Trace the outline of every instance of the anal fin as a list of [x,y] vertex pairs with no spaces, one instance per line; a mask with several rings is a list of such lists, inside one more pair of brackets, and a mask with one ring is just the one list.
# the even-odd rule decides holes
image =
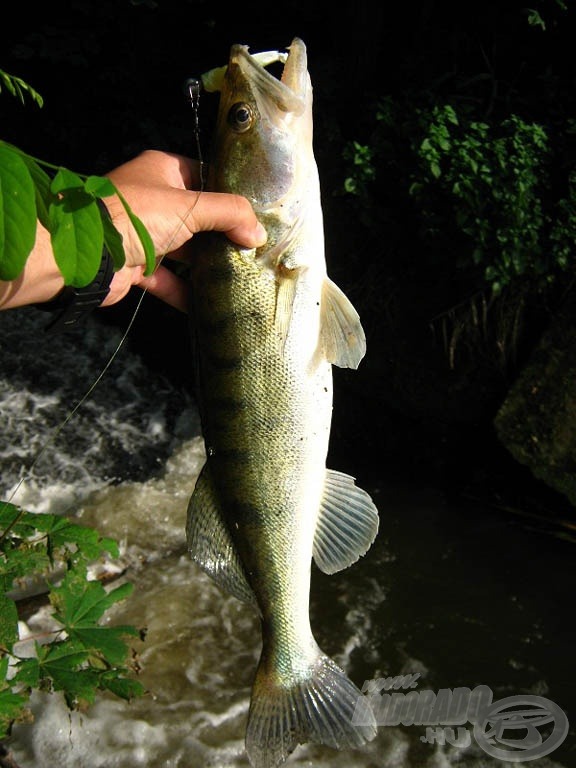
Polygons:
[[248,582],[241,562],[223,517],[212,480],[209,463],[207,462],[200,473],[193,493],[189,503],[186,529],[189,553],[196,564],[216,582],[220,588],[244,602],[257,606],[256,597]]

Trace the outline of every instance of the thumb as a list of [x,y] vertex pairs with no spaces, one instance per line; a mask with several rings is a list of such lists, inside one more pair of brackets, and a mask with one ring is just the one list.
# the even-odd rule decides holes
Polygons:
[[240,195],[225,193],[203,192],[196,194],[196,201],[186,218],[185,222],[191,234],[203,231],[219,231],[224,233],[232,240],[243,247],[254,248],[264,245],[267,239],[267,232],[256,216],[248,200]]

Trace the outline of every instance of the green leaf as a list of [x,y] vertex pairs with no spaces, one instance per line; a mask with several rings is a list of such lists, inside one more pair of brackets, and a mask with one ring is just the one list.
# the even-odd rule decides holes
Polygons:
[[13,690],[13,686],[16,680],[8,681],[7,679],[9,672],[9,659],[7,655],[0,659],[0,741],[8,736],[13,723],[18,720],[23,719],[24,710],[30,696],[27,693],[20,691],[16,694]]
[[127,583],[109,592],[105,590],[101,583],[97,581],[86,581],[85,570],[79,568],[69,571],[63,580],[61,586],[52,590],[51,599],[57,610],[55,617],[66,629],[68,633],[78,628],[93,627],[107,609],[117,602],[127,597],[133,590],[132,584]]
[[6,655],[2,655],[0,658],[0,690],[5,689],[8,685],[6,678],[7,678],[9,669],[9,657]]
[[35,188],[35,192],[37,215],[44,227],[48,228],[49,224],[48,217],[48,208],[54,197],[50,189],[51,179],[36,160],[17,147],[9,143],[0,141],[0,145],[8,147],[19,156],[26,165]]
[[89,527],[76,524],[60,516],[39,513],[31,516],[36,525],[38,531],[46,533],[50,539],[50,545],[52,549],[59,547],[67,547],[71,544],[75,544],[81,552],[89,558],[96,558],[103,552],[107,552],[114,557],[119,556],[118,545],[113,539],[101,537],[97,531]]
[[0,502],[0,532],[9,529],[11,533],[25,539],[37,537],[39,532],[45,534],[49,540],[49,546],[51,550],[61,547],[69,548],[73,545],[88,558],[95,559],[105,552],[116,558],[119,553],[117,542],[110,538],[102,537],[95,529],[71,522],[65,517],[43,513],[29,513],[12,504]]
[[10,541],[4,548],[2,560],[0,558],[0,570],[1,584],[5,591],[9,591],[12,587],[14,581],[18,579],[34,573],[41,573],[49,567],[50,563],[45,546],[32,546],[25,544],[13,544]]
[[[102,221],[104,232],[104,242],[113,260],[115,270],[122,268],[126,260],[122,237],[108,216],[102,215]],[[119,194],[111,180],[105,177],[91,176],[86,179],[85,186],[85,190],[99,199],[111,196],[115,194]],[[125,200],[123,203],[126,206]]]
[[52,246],[57,264],[64,277],[66,284],[81,287],[88,285],[94,278],[100,266],[102,256],[103,236],[103,228],[100,212],[92,196],[84,190],[84,185],[80,177],[67,169],[61,167],[52,182],[51,189],[58,199],[48,207]]
[[0,94],[2,91],[2,84],[14,96],[19,98],[23,105],[24,103],[24,94],[28,93],[32,100],[36,102],[40,108],[43,106],[43,100],[41,95],[33,89],[30,85],[20,78],[0,70]]
[[4,537],[6,529],[13,529],[16,533],[18,528],[14,527],[19,523],[23,516],[25,514],[21,508],[8,502],[0,501],[0,535]]
[[18,640],[18,614],[15,602],[0,591],[0,647],[11,649],[13,644]]
[[120,676],[115,671],[110,673],[104,673],[100,678],[100,687],[108,690],[117,696],[125,700],[130,701],[136,697],[144,695],[145,690],[140,682]]
[[[67,640],[38,648],[40,670],[42,679],[50,682],[53,691],[62,691],[70,708],[76,707],[80,704],[93,704],[97,690],[108,690],[125,699],[129,699],[144,693],[143,687],[137,682],[124,678],[125,669],[101,669],[90,665],[91,654],[77,638]],[[131,628],[118,628],[120,632]],[[103,635],[106,628],[102,628]]]
[[344,181],[344,190],[348,193],[353,194],[357,194],[358,190],[357,189],[357,185],[356,180],[348,176]]
[[27,166],[35,188],[35,193],[37,217],[45,228],[49,229],[49,206],[55,202],[55,197],[51,190],[51,179],[47,174],[34,159],[22,153],[22,157]]
[[13,693],[10,689],[0,690],[0,740],[4,739],[9,735],[12,724],[16,721],[21,718],[29,697],[21,693]]
[[146,260],[146,268],[144,274],[149,277],[154,271],[156,266],[155,249],[150,235],[141,221],[132,211],[126,200],[118,190],[115,191],[121,201],[128,216],[138,235],[144,251]]
[[83,668],[90,654],[75,641],[67,640],[44,646],[37,646],[41,679],[50,680],[53,691],[62,691],[69,706],[74,707],[80,702],[93,703],[96,689],[98,684],[98,672],[90,668]]
[[537,10],[529,8],[525,10],[527,10],[528,14],[528,24],[531,26],[535,26],[540,27],[544,31],[546,30],[546,26],[544,21]]
[[115,187],[111,180],[105,177],[97,176],[92,175],[88,177],[84,183],[84,188],[86,192],[96,198],[110,197],[116,193]]
[[102,220],[104,231],[104,241],[106,246],[112,257],[115,270],[121,269],[124,265],[126,259],[122,236],[113,224],[109,217],[104,216]]
[[25,162],[12,148],[4,143],[0,143],[0,280],[14,280],[21,274],[26,260],[34,245],[37,223],[34,185]]
[[75,641],[67,639],[62,641],[53,642],[45,645],[36,644],[38,660],[43,675],[48,670],[52,668],[59,669],[63,668],[70,669],[76,669],[87,661],[89,653],[83,646]]
[[40,666],[37,658],[25,658],[18,661],[16,674],[14,678],[14,682],[28,688],[37,688],[39,684],[40,674]]
[[75,629],[70,631],[70,637],[76,640],[90,652],[90,656],[96,655],[101,658],[109,665],[114,667],[124,664],[129,654],[130,650],[124,639],[127,636],[138,636],[139,634],[135,627],[127,626],[103,627],[99,626],[82,629]]

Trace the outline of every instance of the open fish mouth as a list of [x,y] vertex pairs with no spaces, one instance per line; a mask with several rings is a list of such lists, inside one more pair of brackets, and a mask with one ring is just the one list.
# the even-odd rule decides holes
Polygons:
[[[208,91],[217,91],[222,90],[224,79],[227,72],[239,71],[249,81],[256,92],[267,99],[271,99],[281,111],[293,113],[297,116],[301,115],[306,107],[306,98],[309,86],[309,80],[307,70],[307,56],[306,47],[302,40],[296,37],[288,48],[288,52],[269,51],[251,54],[247,46],[238,44],[232,46],[228,65],[210,70],[201,76],[203,87]],[[284,64],[280,80],[265,68],[276,63]]]

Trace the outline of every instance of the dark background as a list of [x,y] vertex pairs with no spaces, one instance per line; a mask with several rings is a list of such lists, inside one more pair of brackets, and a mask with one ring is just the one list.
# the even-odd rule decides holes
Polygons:
[[[503,364],[493,339],[469,340],[459,350],[456,365],[450,366],[438,319],[483,288],[479,275],[456,270],[456,253],[427,247],[420,237],[418,214],[398,192],[409,184],[410,161],[398,155],[373,190],[382,218],[368,227],[357,204],[341,191],[346,172],[343,150],[349,140],[369,142],[374,122],[374,105],[380,97],[469,104],[485,119],[501,120],[514,111],[551,129],[575,115],[574,11],[553,0],[532,3],[546,23],[546,30],[529,25],[527,8],[520,2],[453,3],[427,0],[389,4],[360,1],[337,6],[327,2],[285,3],[131,2],[124,0],[85,1],[12,5],[0,28],[0,68],[32,85],[45,98],[42,110],[30,102],[24,106],[4,91],[0,97],[0,136],[38,158],[86,174],[103,173],[149,147],[196,156],[192,113],[183,93],[184,80],[226,63],[232,43],[248,44],[252,52],[286,47],[295,35],[307,43],[315,100],[315,147],[322,185],[329,272],[359,310],[367,334],[368,354],[357,372],[335,370],[335,407],[330,463],[374,484],[400,478],[440,488],[448,501],[466,496],[547,519],[574,515],[566,500],[536,480],[498,443],[492,420],[549,322],[564,289],[529,296],[520,336]],[[186,318],[147,296],[129,339],[151,365],[188,387],[191,373]],[[216,99],[206,94],[200,102],[201,150],[207,157]],[[98,314],[104,322],[125,326],[136,297]],[[576,148],[564,135],[559,163],[564,172],[573,166]]]

